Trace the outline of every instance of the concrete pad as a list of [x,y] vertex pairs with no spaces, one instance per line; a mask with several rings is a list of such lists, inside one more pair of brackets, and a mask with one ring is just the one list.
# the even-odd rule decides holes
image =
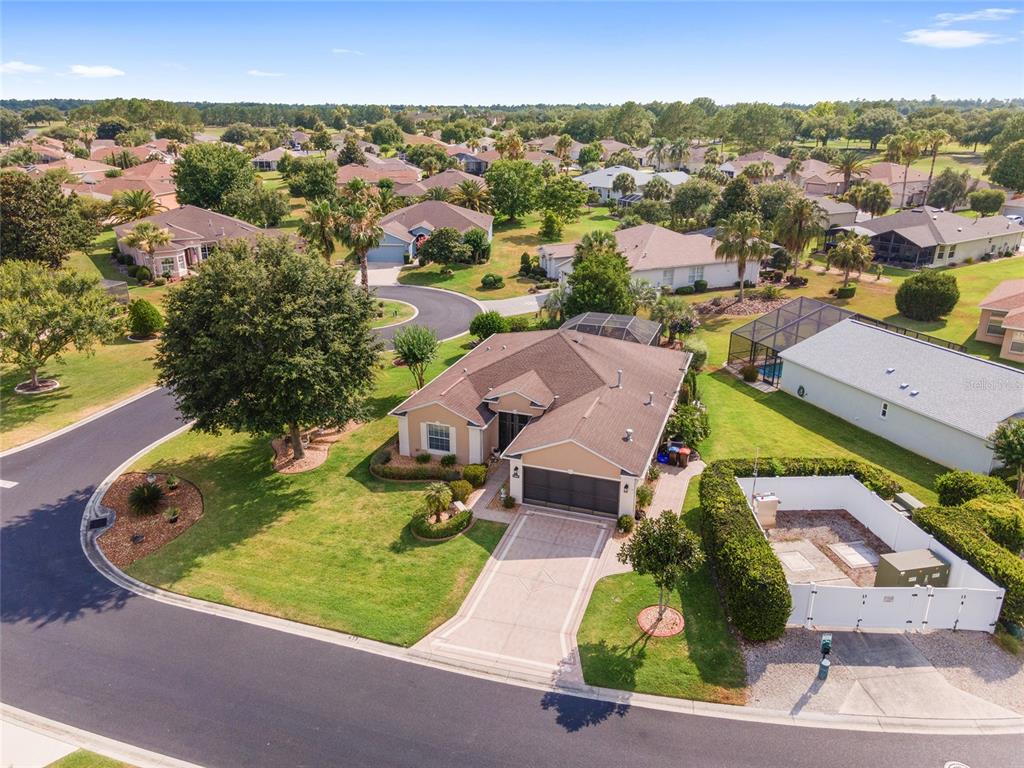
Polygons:
[[[847,577],[832,561],[811,542],[805,539],[772,541],[770,545],[782,564],[788,581],[792,583],[827,583],[850,586],[854,586],[854,582]],[[788,567],[790,562],[800,566],[797,568]]]
[[830,550],[834,553],[847,565],[852,568],[864,568],[878,565],[880,558],[878,554],[863,542],[839,542],[828,545]]
[[612,530],[610,523],[524,508],[508,530],[456,616],[415,646],[414,652],[457,659],[463,663],[486,664],[538,674],[578,676],[575,634],[598,573],[597,564]]

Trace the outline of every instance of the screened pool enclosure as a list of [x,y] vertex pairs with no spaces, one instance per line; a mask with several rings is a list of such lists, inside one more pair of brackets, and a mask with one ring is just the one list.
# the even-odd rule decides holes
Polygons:
[[645,345],[657,345],[660,338],[661,324],[634,316],[587,312],[575,316],[566,321],[560,328],[567,330],[574,330],[583,333],[625,340]]

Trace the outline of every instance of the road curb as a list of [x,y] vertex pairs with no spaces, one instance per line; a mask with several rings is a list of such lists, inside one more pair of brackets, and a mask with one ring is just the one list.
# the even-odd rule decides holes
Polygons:
[[96,544],[97,532],[88,530],[88,522],[100,513],[102,497],[113,482],[130,466],[158,446],[191,428],[190,423],[171,432],[137,452],[114,470],[99,484],[87,502],[80,527],[80,544],[89,562],[106,578],[118,586],[137,595],[181,608],[345,647],[440,670],[555,694],[569,695],[612,704],[730,720],[767,724],[855,731],[944,735],[997,735],[1024,734],[1024,718],[943,720],[803,712],[795,715],[785,711],[696,701],[558,681],[549,675],[535,675],[527,672],[406,648],[218,603],[214,603],[161,589],[134,579],[110,563]]
[[0,719],[78,748],[88,750],[139,768],[202,768],[196,764],[177,759],[128,744],[46,718],[0,702]]

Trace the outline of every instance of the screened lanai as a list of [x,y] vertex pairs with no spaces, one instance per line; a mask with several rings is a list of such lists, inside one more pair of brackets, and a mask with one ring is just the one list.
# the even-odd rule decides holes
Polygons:
[[620,315],[591,312],[587,312],[575,316],[566,321],[560,328],[589,334],[621,339],[645,345],[656,345],[660,338],[661,324],[656,322],[629,315]]

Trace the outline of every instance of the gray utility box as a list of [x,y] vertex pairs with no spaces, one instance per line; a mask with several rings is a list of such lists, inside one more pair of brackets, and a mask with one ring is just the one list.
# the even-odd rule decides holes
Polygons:
[[753,498],[753,505],[756,518],[763,529],[776,528],[776,515],[779,505],[779,497],[771,493],[764,493],[762,494],[755,494]]
[[880,555],[874,587],[913,587],[920,586],[947,587],[951,567],[928,549],[918,549]]

